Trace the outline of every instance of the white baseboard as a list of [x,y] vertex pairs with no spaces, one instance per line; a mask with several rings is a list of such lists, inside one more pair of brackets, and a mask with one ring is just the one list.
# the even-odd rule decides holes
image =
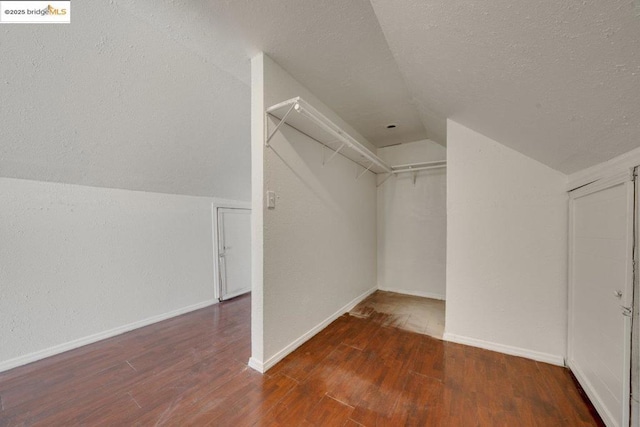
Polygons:
[[105,331],[71,341],[1,362],[0,363],[0,372],[2,372],[71,350],[109,338],[149,325],[212,305],[218,302],[216,299],[205,301],[145,319]]
[[567,364],[569,368],[575,376],[603,421],[608,426],[613,426],[617,425],[614,418],[603,403],[599,395],[595,392],[590,380],[589,382],[583,373],[575,364],[571,359],[568,359]]
[[249,358],[248,366],[251,368],[261,373],[265,373],[264,365],[262,362],[257,359],[253,357]]
[[382,291],[392,292],[397,293],[415,296],[433,299],[441,300],[445,300],[445,295],[440,294],[431,292],[427,292],[411,290],[391,288],[379,287],[378,289]]
[[564,356],[545,353],[527,349],[471,338],[445,332],[443,338],[446,341],[462,344],[502,353],[534,360],[560,366],[565,366],[565,360]]
[[258,371],[263,373],[272,367],[285,357],[326,327],[332,322],[344,314],[348,312],[359,303],[377,290],[377,286],[368,290],[344,306],[304,334],[295,340],[271,357],[264,363],[251,357],[249,364],[250,367]]

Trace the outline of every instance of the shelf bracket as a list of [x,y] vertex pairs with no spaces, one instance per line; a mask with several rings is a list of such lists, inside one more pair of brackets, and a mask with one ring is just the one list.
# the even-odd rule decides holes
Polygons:
[[371,161],[370,165],[359,174],[357,175],[356,180],[357,180],[362,176],[368,171],[369,171],[372,166],[373,168],[374,163],[372,162]]
[[[285,123],[287,118],[289,115],[298,104],[297,103],[293,103],[289,109],[287,111],[280,121],[276,126],[274,130],[270,133],[266,139],[265,144],[268,148],[269,142],[281,126],[281,125]],[[268,127],[268,123],[267,121],[267,125]]]
[[414,171],[412,175],[413,175],[413,186],[415,187],[417,176],[418,172],[416,171]]
[[335,151],[332,154],[323,165],[327,164],[345,147],[346,143],[344,141],[341,146]]
[[[343,154],[345,158],[363,167],[367,167],[370,172],[378,173],[382,171],[387,173],[393,172],[392,168],[381,159],[362,142],[355,139],[339,126],[301,98],[295,97],[268,107],[264,112],[267,116],[263,128],[265,146],[269,147],[272,139],[278,131],[282,132],[281,124],[286,123],[291,127],[322,144],[332,151],[331,156],[324,151],[322,155],[323,165],[327,164],[338,154]],[[294,112],[301,115],[318,128],[307,129],[307,121],[291,120]],[[343,144],[337,150],[333,148],[337,146],[336,142]],[[349,149],[347,153],[343,151],[345,147]],[[356,176],[360,170],[356,169]],[[316,131],[321,131],[320,135]],[[270,129],[273,124],[273,130]]]

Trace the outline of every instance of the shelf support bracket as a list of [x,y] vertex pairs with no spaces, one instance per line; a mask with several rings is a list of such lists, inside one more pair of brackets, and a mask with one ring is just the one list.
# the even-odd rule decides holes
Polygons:
[[357,175],[356,180],[357,180],[362,176],[368,171],[370,170],[370,168],[375,164],[372,162],[371,161],[370,165],[359,174]]
[[327,160],[324,164],[328,164],[345,146],[347,144],[343,142],[341,146],[335,151],[332,154]]
[[[270,133],[266,139],[265,144],[268,148],[269,142],[281,126],[281,125],[285,123],[287,118],[292,111],[296,107],[297,103],[293,103],[290,107],[271,133]],[[268,126],[268,121],[267,124]]]
[[418,172],[416,171],[414,171],[412,175],[413,175],[413,186],[415,187],[417,176]]

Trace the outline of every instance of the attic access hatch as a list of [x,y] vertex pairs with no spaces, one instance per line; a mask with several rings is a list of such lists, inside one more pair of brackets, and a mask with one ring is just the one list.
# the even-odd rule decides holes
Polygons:
[[296,97],[269,107],[265,114],[279,120],[275,127],[269,133],[269,120],[266,121],[265,132],[265,144],[269,147],[269,142],[283,124],[287,124],[295,129],[327,147],[334,152],[322,163],[327,163],[338,154],[340,154],[365,168],[362,174],[369,170],[375,174],[386,173],[393,173],[393,169],[362,144],[300,97]]

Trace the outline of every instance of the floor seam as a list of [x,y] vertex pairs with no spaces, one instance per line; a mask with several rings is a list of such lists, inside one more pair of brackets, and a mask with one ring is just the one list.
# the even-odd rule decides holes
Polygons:
[[326,396],[340,403],[353,409],[355,409],[355,406],[348,403],[344,402],[337,398],[326,392],[325,395]]

